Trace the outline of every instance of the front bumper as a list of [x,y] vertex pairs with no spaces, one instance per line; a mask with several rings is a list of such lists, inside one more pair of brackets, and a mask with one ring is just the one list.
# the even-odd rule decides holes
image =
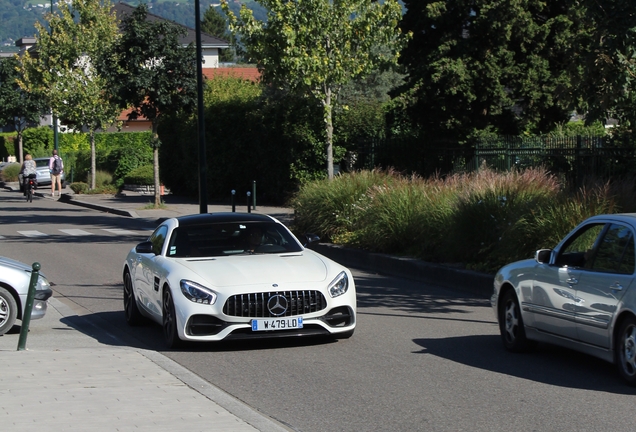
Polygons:
[[246,319],[241,322],[225,321],[216,316],[199,314],[193,315],[187,320],[184,331],[186,339],[190,340],[209,341],[267,338],[331,335],[335,336],[353,331],[356,325],[355,311],[350,306],[339,306],[331,309],[320,317],[303,317],[303,327],[299,329],[264,331],[252,331],[251,320]]

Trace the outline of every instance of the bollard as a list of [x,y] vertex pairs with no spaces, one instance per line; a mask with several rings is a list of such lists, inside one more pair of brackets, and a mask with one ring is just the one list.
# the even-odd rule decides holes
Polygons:
[[251,213],[251,207],[250,200],[251,192],[248,191],[247,194],[247,212],[250,213]]
[[232,212],[235,212],[235,196],[236,192],[237,191],[233,190],[231,192],[231,198]]
[[39,271],[41,267],[39,263],[35,262],[32,266],[32,272],[27,297],[25,308],[23,316],[19,340],[17,349],[18,351],[25,350],[26,345],[26,341],[30,323],[36,288],[37,281],[39,276]]
[[256,210],[256,181],[253,181],[252,188],[252,206],[253,210]]

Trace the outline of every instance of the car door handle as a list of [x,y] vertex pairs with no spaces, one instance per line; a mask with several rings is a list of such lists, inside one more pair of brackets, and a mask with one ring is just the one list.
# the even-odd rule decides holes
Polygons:
[[566,283],[573,285],[578,283],[578,279],[573,277],[566,279]]
[[611,291],[612,290],[621,291],[623,290],[623,286],[619,283],[617,282],[610,286]]

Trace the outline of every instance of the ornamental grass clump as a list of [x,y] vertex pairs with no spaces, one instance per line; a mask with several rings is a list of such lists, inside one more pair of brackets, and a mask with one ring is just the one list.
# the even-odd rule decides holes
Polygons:
[[548,204],[558,196],[561,187],[556,178],[542,169],[531,169],[498,173],[489,169],[481,169],[478,173],[465,174],[458,176],[456,183],[461,184],[450,224],[451,229],[445,245],[441,250],[446,261],[485,266],[499,266],[499,256],[508,254],[507,250],[511,244],[515,244],[513,251],[518,247],[517,240],[512,234],[515,230],[515,225],[529,213]]
[[395,177],[390,186],[382,185],[373,187],[368,191],[369,203],[360,219],[360,229],[355,237],[357,246],[374,251],[421,257],[425,259],[434,259],[437,250],[445,235],[453,198],[443,186],[442,180],[426,181],[419,176],[403,177],[394,174]]
[[390,173],[374,170],[348,174],[343,174],[336,177],[332,180],[323,180],[306,183],[300,189],[292,200],[290,204],[295,210],[295,231],[305,233],[318,233],[324,241],[331,241],[342,242],[339,236],[347,237],[356,230],[358,218],[362,215],[368,202],[367,192],[372,186],[385,184],[389,184],[392,180]]

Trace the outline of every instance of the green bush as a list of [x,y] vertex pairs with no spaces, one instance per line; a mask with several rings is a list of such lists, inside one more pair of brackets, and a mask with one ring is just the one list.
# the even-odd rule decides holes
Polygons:
[[16,132],[9,133],[0,133],[0,160],[7,160],[7,156],[17,156],[17,148]]
[[154,185],[154,169],[152,165],[145,165],[132,170],[124,178],[124,184],[147,185]]
[[1,172],[2,180],[6,182],[14,182],[18,181],[18,175],[21,169],[21,165],[18,163],[13,163],[4,167],[4,168]]
[[69,186],[74,193],[79,194],[83,194],[87,193],[89,189],[89,185],[87,183],[81,182],[74,182],[69,185]]
[[108,186],[113,184],[113,175],[108,172],[100,170],[97,170],[95,174],[95,184],[96,188],[99,188],[103,186]]
[[106,184],[99,186],[94,189],[90,189],[85,193],[88,194],[117,194],[119,190],[115,185],[109,184]]

